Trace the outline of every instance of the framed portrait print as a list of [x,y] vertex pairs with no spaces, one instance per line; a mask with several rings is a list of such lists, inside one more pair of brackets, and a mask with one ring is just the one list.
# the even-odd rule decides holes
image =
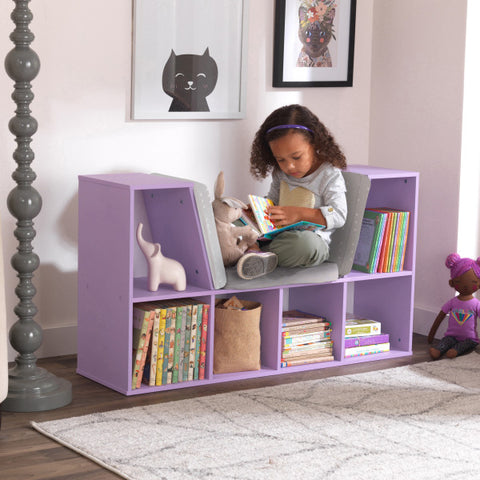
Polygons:
[[138,120],[179,119],[231,119],[244,117],[245,93],[247,22],[247,0],[133,0],[132,96],[131,109],[131,119]]
[[353,71],[356,0],[276,0],[275,17],[273,87],[324,87],[353,86]]

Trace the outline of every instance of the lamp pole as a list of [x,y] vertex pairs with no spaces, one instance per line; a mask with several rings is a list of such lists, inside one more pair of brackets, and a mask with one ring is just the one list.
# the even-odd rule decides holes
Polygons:
[[35,352],[42,343],[42,327],[33,319],[38,310],[33,301],[36,290],[32,282],[35,272],[40,264],[40,258],[33,252],[32,241],[36,236],[33,220],[40,212],[42,205],[42,197],[32,185],[37,176],[30,166],[34,158],[34,153],[30,147],[32,136],[37,130],[37,121],[31,116],[30,104],[34,98],[30,82],[38,75],[40,64],[38,56],[29,46],[35,37],[28,27],[33,17],[28,5],[31,0],[13,0],[16,6],[10,16],[16,26],[10,37],[15,46],[7,55],[5,61],[5,69],[10,78],[15,82],[12,97],[17,106],[14,117],[9,121],[9,130],[15,137],[17,147],[13,154],[17,167],[11,176],[17,184],[8,195],[7,204],[9,211],[17,220],[14,234],[18,242],[17,252],[11,257],[11,265],[18,272],[17,276],[19,280],[15,292],[20,301],[13,309],[18,319],[9,332],[10,343],[19,354],[15,360],[15,364],[9,371],[9,388],[7,397],[1,404],[1,410],[23,412],[49,410],[61,407],[71,402],[72,391],[70,382],[58,378],[44,369],[37,366]]

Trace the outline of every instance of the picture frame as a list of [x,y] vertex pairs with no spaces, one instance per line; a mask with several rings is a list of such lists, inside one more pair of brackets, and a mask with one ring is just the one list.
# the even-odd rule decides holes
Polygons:
[[221,119],[242,119],[245,113],[247,33],[247,0],[141,0],[133,0],[132,57],[131,106],[130,116],[132,120]]
[[355,31],[356,0],[276,0],[275,9],[273,87],[349,87],[353,85],[353,74]]

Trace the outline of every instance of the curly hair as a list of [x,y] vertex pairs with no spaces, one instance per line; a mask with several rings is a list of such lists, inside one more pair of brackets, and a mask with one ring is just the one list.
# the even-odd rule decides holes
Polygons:
[[[279,168],[268,143],[293,131],[304,136],[313,147],[320,163],[328,162],[334,166],[342,169],[346,168],[346,158],[331,134],[317,116],[304,106],[295,104],[278,108],[268,116],[256,133],[251,147],[250,166],[250,172],[255,178],[263,179],[275,169]],[[273,127],[292,124],[304,126],[308,129],[277,129],[269,132]]]

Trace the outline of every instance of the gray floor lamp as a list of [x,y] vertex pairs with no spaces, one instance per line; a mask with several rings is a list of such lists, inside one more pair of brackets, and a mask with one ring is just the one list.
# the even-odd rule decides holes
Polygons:
[[9,334],[11,345],[19,354],[16,358],[14,367],[9,370],[9,382],[8,395],[1,405],[2,410],[22,412],[50,410],[69,404],[72,398],[72,390],[70,382],[58,378],[44,369],[37,366],[35,352],[42,344],[42,328],[34,320],[37,309],[33,301],[36,290],[32,282],[33,274],[40,264],[39,257],[33,252],[32,241],[36,235],[32,219],[38,215],[42,206],[41,196],[31,184],[37,177],[30,165],[34,158],[34,154],[30,147],[31,138],[37,129],[37,122],[31,115],[30,104],[34,98],[30,82],[38,75],[40,64],[38,56],[29,46],[35,37],[28,27],[32,19],[32,14],[28,7],[30,0],[12,0],[16,3],[11,17],[16,26],[10,37],[15,46],[7,55],[5,61],[6,71],[10,78],[15,81],[12,97],[17,106],[14,117],[9,121],[9,130],[15,137],[17,147],[13,155],[17,167],[12,176],[17,185],[10,193],[7,200],[8,209],[17,220],[14,234],[19,243],[17,251],[11,258],[11,264],[18,273],[19,282],[15,290],[17,296],[20,300],[14,310],[19,320],[11,327]]

